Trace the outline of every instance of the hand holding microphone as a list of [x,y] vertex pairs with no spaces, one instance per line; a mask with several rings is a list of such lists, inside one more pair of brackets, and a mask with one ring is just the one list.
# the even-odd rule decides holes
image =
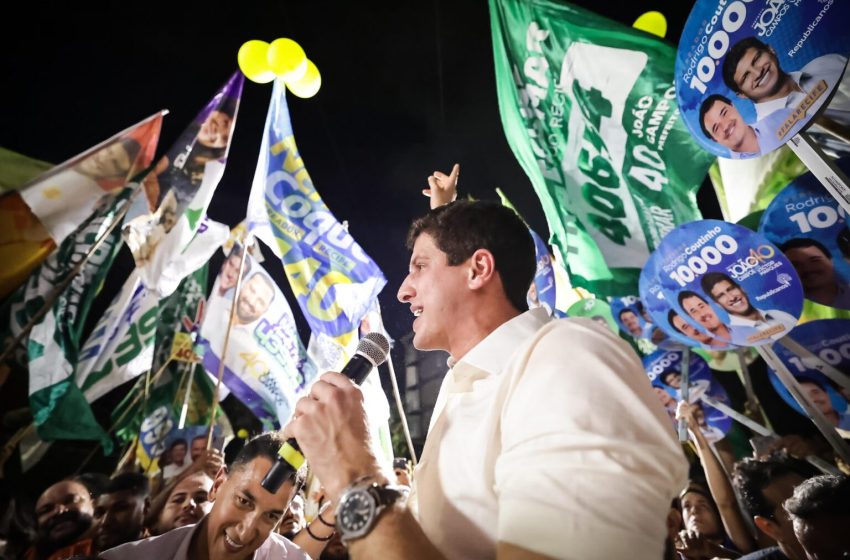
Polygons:
[[281,449],[280,456],[261,483],[263,487],[274,493],[292,472],[300,468],[306,454],[310,459],[311,468],[331,496],[335,497],[351,480],[369,472],[377,472],[379,467],[370,447],[368,424],[361,390],[351,383],[361,384],[373,368],[384,362],[389,352],[389,344],[386,337],[378,333],[368,333],[359,343],[355,355],[340,373],[330,372],[323,375],[312,387],[310,396],[300,399],[296,405],[293,419],[282,429],[287,441]]

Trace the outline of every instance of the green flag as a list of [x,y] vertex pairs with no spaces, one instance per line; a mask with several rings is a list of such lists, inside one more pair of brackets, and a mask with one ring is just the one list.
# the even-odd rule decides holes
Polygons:
[[[29,374],[29,400],[38,435],[42,440],[69,439],[96,439],[102,441],[107,452],[112,448],[109,439],[94,417],[87,401],[75,383],[73,374],[79,351],[81,334],[92,302],[99,291],[121,244],[120,229],[116,227],[105,237],[103,242],[88,259],[70,285],[52,303],[48,311],[33,327],[25,343]],[[55,286],[62,282],[115,222],[121,218],[118,214],[137,185],[130,185],[115,196],[104,199],[105,204],[68,237],[62,243],[9,299],[4,306],[9,318],[7,338],[17,335],[46,303]]]
[[551,239],[568,267],[573,284],[604,296],[635,292],[640,268],[665,234],[679,224],[701,218],[694,196],[713,158],[694,142],[680,119],[673,86],[674,48],[657,38],[564,3],[547,0],[489,0],[500,113],[508,142],[540,198],[551,232]]

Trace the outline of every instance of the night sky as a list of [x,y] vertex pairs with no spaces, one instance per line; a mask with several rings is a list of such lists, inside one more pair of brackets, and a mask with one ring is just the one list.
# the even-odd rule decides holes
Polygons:
[[[19,3],[20,17],[7,18],[3,38],[0,146],[58,164],[161,108],[168,108],[158,152],[162,154],[236,68],[236,52],[245,40],[290,37],[299,42],[321,71],[324,85],[316,97],[306,100],[288,97],[296,140],[318,192],[338,219],[349,221],[351,234],[382,268],[389,282],[380,297],[390,335],[398,337],[410,331],[411,315],[394,299],[409,257],[403,243],[408,223],[427,209],[427,200],[420,193],[429,174],[461,162],[460,193],[478,198],[495,198],[494,187],[502,188],[532,227],[545,237],[547,230],[539,202],[507,144],[498,113],[487,2],[470,1],[436,2],[249,2],[241,3],[163,2],[113,3],[99,9],[71,2]],[[212,218],[233,226],[243,219],[272,86],[246,83],[226,171],[208,212]],[[690,8],[687,2],[582,2],[575,3],[629,25],[642,12],[656,8],[668,16],[668,39],[677,40]],[[105,307],[132,267],[129,251],[123,250],[95,310]],[[282,269],[268,251],[267,269],[285,286]],[[706,217],[714,217],[713,194],[704,185],[701,201],[707,202]]]

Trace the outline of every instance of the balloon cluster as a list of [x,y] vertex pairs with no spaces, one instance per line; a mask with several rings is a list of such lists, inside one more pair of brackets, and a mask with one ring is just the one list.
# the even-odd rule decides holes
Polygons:
[[308,98],[314,96],[321,87],[321,76],[315,64],[306,58],[303,48],[296,42],[287,38],[279,38],[270,43],[259,40],[249,40],[240,47],[237,58],[240,69],[247,78],[257,83],[269,83],[277,77],[282,79],[291,93],[302,98]]

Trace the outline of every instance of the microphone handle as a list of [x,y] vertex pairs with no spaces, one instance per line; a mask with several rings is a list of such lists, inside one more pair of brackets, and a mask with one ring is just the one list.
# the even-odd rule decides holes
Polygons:
[[[295,438],[290,438],[282,445],[277,459],[261,482],[261,486],[273,494],[277,492],[284,482],[303,465],[305,459]],[[360,386],[375,366],[370,360],[358,352],[348,362],[340,372]]]

